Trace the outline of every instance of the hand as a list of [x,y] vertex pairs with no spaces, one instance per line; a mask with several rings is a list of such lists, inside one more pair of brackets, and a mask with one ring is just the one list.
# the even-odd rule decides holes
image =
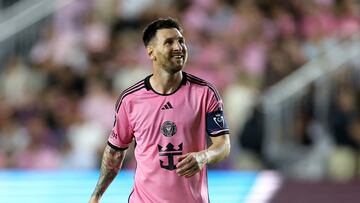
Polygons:
[[184,176],[187,178],[189,178],[193,176],[198,172],[202,170],[203,166],[204,167],[208,160],[207,159],[207,153],[206,151],[203,151],[199,152],[194,152],[183,155],[180,156],[178,160],[179,161],[177,165],[176,166],[176,173],[180,176]]

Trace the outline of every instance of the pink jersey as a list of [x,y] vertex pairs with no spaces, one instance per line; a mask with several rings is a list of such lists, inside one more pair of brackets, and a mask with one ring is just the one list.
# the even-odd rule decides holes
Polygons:
[[211,84],[190,74],[183,72],[183,79],[178,89],[173,94],[159,94],[152,89],[149,80],[150,76],[134,85],[123,92],[116,105],[116,116],[112,132],[109,137],[108,144],[115,149],[126,149],[134,139],[136,143],[135,154],[137,164],[133,191],[128,199],[130,203],[205,203],[209,202],[207,183],[207,171],[206,167],[191,178],[179,177],[175,171],[179,155],[203,150],[207,148],[207,135],[216,136],[228,134],[229,130],[222,113],[222,101],[218,93]]

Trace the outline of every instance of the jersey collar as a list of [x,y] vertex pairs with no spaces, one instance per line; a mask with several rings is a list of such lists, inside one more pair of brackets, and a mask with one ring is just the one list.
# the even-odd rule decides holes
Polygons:
[[169,94],[162,94],[155,91],[152,87],[150,83],[150,78],[153,74],[150,75],[145,78],[144,83],[145,81],[145,86],[146,90],[150,90],[159,95],[165,96],[174,94],[176,92],[182,87],[180,86],[186,85],[187,77],[187,73],[183,71],[182,70],[182,75],[183,77],[181,82],[178,88],[173,92]]

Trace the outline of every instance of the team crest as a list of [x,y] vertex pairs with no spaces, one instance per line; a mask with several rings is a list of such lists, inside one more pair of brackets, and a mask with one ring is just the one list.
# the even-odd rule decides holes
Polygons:
[[218,114],[216,114],[214,118],[213,116],[214,123],[215,122],[219,127],[224,128],[224,119],[222,115]]
[[161,132],[164,136],[169,137],[173,136],[176,133],[177,129],[175,123],[174,123],[171,121],[165,121],[161,126]]

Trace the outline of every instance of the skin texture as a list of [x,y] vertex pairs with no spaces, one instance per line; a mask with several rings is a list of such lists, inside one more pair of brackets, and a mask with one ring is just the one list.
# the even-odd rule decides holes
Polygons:
[[103,155],[100,172],[100,176],[97,183],[96,187],[93,193],[89,202],[94,203],[99,202],[99,200],[107,188],[116,176],[118,173],[122,165],[126,152],[124,149],[124,151],[116,150],[110,147],[111,146],[106,146]]
[[[155,36],[146,48],[149,57],[152,61],[153,67],[153,75],[150,79],[151,87],[157,92],[163,94],[169,94],[175,91],[179,86],[182,80],[182,70],[187,60],[187,49],[184,38],[180,32],[174,28],[170,28],[168,29],[161,29],[157,31]],[[226,158],[230,152],[230,143],[229,134],[225,135],[216,137],[211,137],[212,144],[208,149],[198,152],[193,152],[185,154],[179,157],[176,173],[180,176],[187,178],[194,176],[198,172],[202,170],[206,163],[210,164],[218,162]],[[116,176],[120,170],[126,151],[117,151],[108,146],[105,149],[101,166],[101,173],[96,187],[89,202],[92,203],[97,203],[107,188]]]
[[185,44],[185,40],[181,33],[177,29],[171,28],[173,29],[161,29],[157,31],[155,38],[151,40],[149,45],[147,48],[147,52],[153,63],[153,75],[150,79],[150,82],[153,89],[159,93],[165,94],[169,94],[175,91],[178,87],[182,79],[182,70],[186,62],[187,58],[187,48]]
[[[184,38],[180,32],[174,28],[169,29],[161,29],[157,31],[155,38],[151,40],[149,45],[147,48],[148,53],[153,62],[153,69],[156,71],[164,71],[170,73],[168,74],[173,74],[181,71],[185,64],[187,60],[187,49]],[[182,56],[178,58],[175,56]]]
[[176,166],[177,168],[176,172],[179,176],[183,176],[189,178],[193,176],[198,172],[202,170],[206,163],[212,164],[216,163],[224,159],[229,155],[230,151],[230,141],[229,136],[227,133],[226,135],[215,137],[211,137],[212,145],[208,149],[198,152],[194,152],[183,155],[179,157],[179,161]]

